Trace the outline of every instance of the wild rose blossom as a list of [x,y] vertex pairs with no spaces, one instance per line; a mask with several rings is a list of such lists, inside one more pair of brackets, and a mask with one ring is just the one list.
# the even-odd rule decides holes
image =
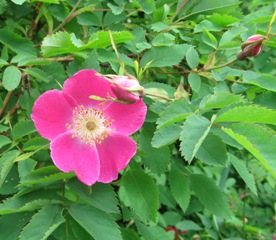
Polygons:
[[108,96],[114,97],[111,87],[111,83],[104,78],[98,75],[96,71],[92,70],[81,70],[73,76],[65,81],[62,90],[50,90],[41,95],[34,104],[33,111],[31,117],[37,129],[41,136],[51,141],[50,144],[51,157],[54,163],[60,170],[65,172],[74,171],[79,180],[88,185],[93,185],[96,181],[106,183],[110,182],[118,178],[118,172],[126,167],[130,160],[136,154],[136,143],[129,136],[140,128],[144,121],[146,113],[146,106],[141,98],[132,104],[125,104],[114,102],[103,102],[90,99],[89,96],[94,95],[104,98]]

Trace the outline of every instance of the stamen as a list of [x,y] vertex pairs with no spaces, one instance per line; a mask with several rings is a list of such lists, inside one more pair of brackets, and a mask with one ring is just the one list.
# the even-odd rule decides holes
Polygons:
[[86,145],[94,146],[96,142],[97,144],[101,144],[104,139],[108,137],[110,132],[114,130],[111,127],[114,120],[109,117],[104,116],[104,113],[102,109],[92,108],[86,108],[82,105],[73,110],[73,121],[71,125],[66,123],[65,127],[68,129],[72,129],[73,133],[71,138],[77,138],[81,139]]

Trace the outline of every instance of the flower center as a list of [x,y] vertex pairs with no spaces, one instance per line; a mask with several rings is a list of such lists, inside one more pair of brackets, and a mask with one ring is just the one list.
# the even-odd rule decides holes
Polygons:
[[91,146],[95,146],[95,143],[101,144],[104,139],[108,137],[110,131],[112,131],[111,127],[113,120],[108,117],[104,116],[103,110],[94,108],[85,108],[82,104],[79,108],[75,108],[73,112],[73,124],[66,124],[67,129],[72,129],[73,134],[72,135],[73,138],[77,137],[83,141]]

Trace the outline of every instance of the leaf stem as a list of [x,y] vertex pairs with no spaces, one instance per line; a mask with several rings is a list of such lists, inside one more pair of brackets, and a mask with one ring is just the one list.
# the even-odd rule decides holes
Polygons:
[[174,14],[171,18],[170,20],[172,23],[174,19],[178,14],[181,10],[186,4],[188,1],[189,0],[183,0],[183,1],[180,5],[176,10]]
[[146,91],[145,96],[150,96],[165,100],[169,102],[170,102],[173,100],[169,98],[158,94],[148,93]]

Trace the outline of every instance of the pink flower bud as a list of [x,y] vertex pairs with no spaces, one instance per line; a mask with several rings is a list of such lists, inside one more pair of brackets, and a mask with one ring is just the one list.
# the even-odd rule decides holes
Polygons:
[[128,77],[129,76],[117,76],[111,79],[111,88],[113,93],[114,93],[118,100],[124,101],[132,103],[138,101],[144,94],[144,89],[139,83],[136,79]]
[[259,35],[254,35],[250,37],[247,40],[242,43],[241,47],[242,51],[239,52],[237,58],[240,60],[244,60],[248,57],[253,57],[258,55],[261,51],[262,46],[263,42],[266,38],[265,36]]

